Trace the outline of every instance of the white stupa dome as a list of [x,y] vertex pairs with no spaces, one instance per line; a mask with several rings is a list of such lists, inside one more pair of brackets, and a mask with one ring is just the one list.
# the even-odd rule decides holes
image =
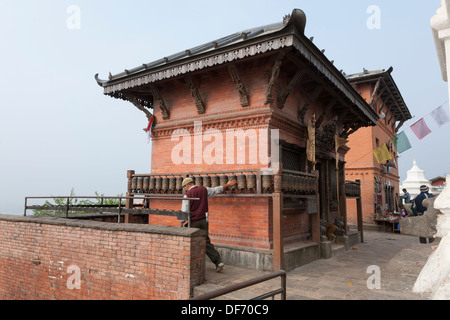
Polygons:
[[431,183],[425,176],[425,172],[418,167],[416,159],[413,162],[413,166],[407,173],[407,178],[403,182],[399,189],[401,193],[403,189],[407,189],[411,196],[413,198],[420,194],[420,185],[427,185],[431,190]]

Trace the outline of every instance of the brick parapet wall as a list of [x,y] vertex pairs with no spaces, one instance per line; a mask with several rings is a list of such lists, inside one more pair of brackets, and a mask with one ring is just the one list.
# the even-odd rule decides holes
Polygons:
[[[106,299],[146,299],[151,300],[188,299],[194,287],[204,281],[205,269],[205,234],[202,230],[164,226],[108,223],[104,222],[70,220],[61,218],[0,215],[0,299],[8,300],[17,299],[23,300],[32,299],[56,299],[60,300],[71,299],[93,300]],[[77,282],[80,278],[79,288],[72,288]]]

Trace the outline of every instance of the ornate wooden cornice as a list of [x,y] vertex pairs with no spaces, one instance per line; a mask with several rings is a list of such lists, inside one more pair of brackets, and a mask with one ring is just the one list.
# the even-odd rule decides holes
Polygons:
[[290,119],[280,112],[273,112],[272,116],[270,120],[270,128],[274,129],[278,129],[301,139],[305,137],[306,127],[305,127],[301,125],[297,122]]
[[[249,115],[241,117],[226,118],[202,121],[201,119],[197,120],[202,122],[201,127],[203,133],[208,130],[213,129],[219,130],[225,134],[226,130],[233,129],[233,130],[244,129],[242,130],[251,129],[258,129],[269,128],[270,118],[270,113],[265,113],[263,114]],[[195,124],[194,120],[187,123],[169,126],[157,127],[154,130],[152,135],[154,139],[171,137],[175,130],[187,130],[191,135],[194,134]],[[200,132],[195,131],[196,135]]]
[[[242,48],[234,49],[205,57],[199,57],[197,60],[170,66],[164,67],[147,74],[136,75],[135,78],[115,83],[108,84],[106,83],[102,84],[104,90],[104,94],[109,94],[115,92],[124,90],[176,77],[185,75],[192,72],[220,65],[238,61],[246,58],[291,46],[293,45],[294,35],[287,35],[247,45]],[[98,74],[95,78],[98,79]],[[99,79],[97,81],[101,83]]]
[[320,152],[334,152],[335,142],[335,138],[338,122],[338,118],[337,116],[325,123],[316,133],[316,141],[317,153],[320,154]]

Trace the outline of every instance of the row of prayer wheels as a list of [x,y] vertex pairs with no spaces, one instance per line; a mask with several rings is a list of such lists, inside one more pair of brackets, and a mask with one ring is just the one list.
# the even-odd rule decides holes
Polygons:
[[[131,190],[134,193],[182,193],[182,183],[185,177],[165,176],[150,176],[146,177],[132,177]],[[218,174],[212,176],[206,175],[196,175],[190,176],[194,181],[197,186],[212,187],[212,188],[226,184],[229,180],[236,180],[238,183],[229,189],[235,192],[252,191],[257,190],[257,175],[253,173],[246,174],[242,173],[237,175],[233,174],[229,175],[224,174],[219,176]],[[272,177],[268,175],[262,175],[262,190],[267,192],[273,190],[273,186]]]
[[347,196],[352,197],[357,197],[361,196],[361,188],[359,184],[351,183],[345,183],[345,192]]
[[316,194],[317,185],[315,177],[301,176],[302,175],[282,174],[282,189],[283,193],[299,195],[312,195]]
[[[149,176],[145,177],[133,177],[131,188],[133,193],[182,193],[182,183],[185,177],[179,176]],[[233,174],[229,175],[224,174],[211,176],[207,175],[195,175],[191,176],[197,186],[214,187],[220,186],[225,184],[230,180],[236,180],[237,184],[229,189],[235,192],[243,192],[247,191],[254,192],[257,190],[257,176],[253,173],[246,174],[242,173],[237,175]],[[282,191],[288,194],[315,195],[317,187],[316,179],[313,177],[289,174],[283,174],[282,179]],[[273,177],[270,175],[261,175],[261,191],[264,193],[273,192]],[[346,192],[354,194],[360,194],[359,186],[355,185],[346,185]]]

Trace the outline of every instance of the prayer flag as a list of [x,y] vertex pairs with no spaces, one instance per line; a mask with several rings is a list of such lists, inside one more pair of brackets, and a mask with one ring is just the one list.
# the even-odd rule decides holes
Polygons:
[[404,131],[402,132],[393,137],[392,140],[398,153],[402,153],[412,148],[408,138]]
[[149,143],[151,138],[152,131],[156,124],[156,118],[153,116],[152,116],[149,121],[148,125],[146,129],[143,130],[146,132],[147,132],[147,143]]
[[373,151],[378,163],[381,163],[386,161],[392,159],[392,157],[388,149],[386,144],[383,144],[383,145],[379,147],[374,150]]
[[450,121],[450,117],[447,110],[446,109],[448,108],[444,108],[444,104],[433,111],[431,114],[434,119],[439,126],[441,126]]
[[428,127],[423,117],[422,119],[421,119],[410,127],[411,129],[419,139],[420,140],[421,140],[431,133],[431,131]]

